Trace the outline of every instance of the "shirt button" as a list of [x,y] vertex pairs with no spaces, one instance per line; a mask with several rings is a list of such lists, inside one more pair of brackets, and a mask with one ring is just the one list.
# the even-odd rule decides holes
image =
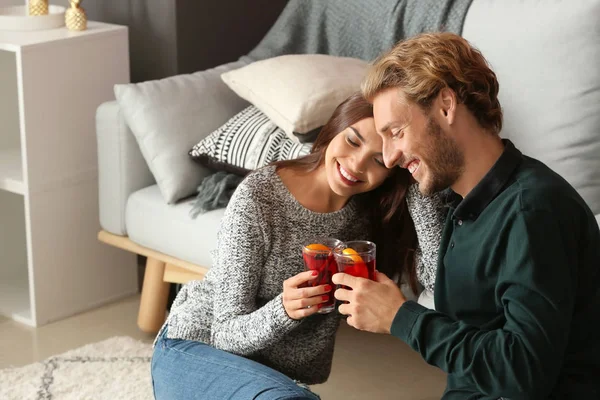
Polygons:
[[455,244],[454,242],[451,242],[450,247],[453,248],[454,248]]
[[462,220],[458,220],[458,225],[461,226],[462,226],[463,222]]

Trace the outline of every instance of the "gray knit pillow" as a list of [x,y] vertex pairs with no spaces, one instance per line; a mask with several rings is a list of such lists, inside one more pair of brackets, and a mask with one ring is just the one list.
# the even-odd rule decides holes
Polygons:
[[216,170],[222,170],[240,175],[244,175],[248,172],[266,165],[274,161],[294,159],[310,153],[312,143],[298,143],[292,140],[264,114],[254,106],[249,106],[233,117],[222,126],[210,134],[193,147],[189,152],[190,157],[203,166]]

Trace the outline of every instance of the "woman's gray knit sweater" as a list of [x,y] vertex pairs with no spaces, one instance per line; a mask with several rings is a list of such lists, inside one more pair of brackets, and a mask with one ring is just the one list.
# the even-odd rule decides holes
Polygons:
[[446,217],[448,208],[443,202],[441,193],[430,197],[423,196],[419,191],[417,183],[409,186],[406,196],[407,206],[415,227],[418,241],[418,247],[415,252],[417,279],[422,286],[433,294],[437,269],[438,255],[442,232]]
[[299,321],[290,318],[283,307],[282,298],[283,281],[303,271],[302,243],[314,236],[324,236],[347,240],[364,238],[366,222],[358,213],[355,201],[350,200],[342,210],[330,213],[312,212],[301,205],[290,193],[277,174],[274,167],[266,167],[251,174],[240,184],[232,197],[222,220],[213,260],[214,264],[203,281],[192,281],[181,289],[172,306],[168,322],[167,337],[201,341],[223,350],[253,359],[280,371],[293,379],[309,384],[325,382],[330,373],[336,331],[341,319],[336,311],[326,315],[314,315]]
[[[168,338],[200,341],[220,349],[252,359],[280,371],[293,379],[309,384],[323,383],[330,374],[336,332],[341,316],[336,312],[324,315],[317,314],[299,321],[290,318],[283,307],[282,298],[283,281],[303,271],[304,267],[301,253],[302,243],[314,236],[327,236],[345,240],[366,239],[368,222],[359,212],[356,203],[352,198],[342,210],[330,213],[317,213],[304,208],[291,194],[281,180],[273,167],[266,167],[251,174],[240,184],[232,197],[222,220],[212,266],[203,281],[193,281],[185,285],[177,295],[166,323]],[[435,254],[440,242],[424,246],[435,246]]]

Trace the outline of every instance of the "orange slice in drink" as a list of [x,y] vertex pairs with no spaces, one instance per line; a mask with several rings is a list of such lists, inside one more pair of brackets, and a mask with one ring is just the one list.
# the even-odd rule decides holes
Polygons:
[[343,255],[348,255],[352,260],[354,262],[347,264],[344,268],[344,272],[353,276],[362,278],[369,279],[368,269],[362,258],[353,248],[347,248],[342,251]]
[[356,263],[364,263],[363,259],[362,258],[354,249],[350,248],[345,248],[347,249],[343,249],[342,253],[346,255],[349,255],[352,260]]
[[314,243],[306,246],[308,249],[316,251],[330,251],[330,248],[322,244],[318,244]]

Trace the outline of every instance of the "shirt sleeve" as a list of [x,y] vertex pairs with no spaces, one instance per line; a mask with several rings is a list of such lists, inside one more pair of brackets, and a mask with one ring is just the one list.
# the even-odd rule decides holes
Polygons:
[[241,355],[250,355],[270,345],[301,323],[289,317],[283,306],[281,293],[263,305],[258,304],[257,297],[262,277],[265,273],[266,251],[266,237],[257,202],[253,197],[250,189],[243,184],[238,188],[230,200],[220,226],[214,264],[211,277],[214,286],[213,307],[213,322],[211,332],[212,345],[217,348]]
[[480,329],[455,320],[444,314],[429,310],[413,302],[406,302],[397,313],[391,328],[392,335],[400,338],[421,354],[426,361],[451,374],[461,375],[471,380],[478,391],[489,396],[534,399],[547,397],[558,377],[568,341],[572,312],[575,300],[577,253],[576,239],[572,229],[562,229],[557,219],[547,212],[520,212],[512,223],[512,229],[526,234],[511,235],[509,230],[505,257],[496,287],[496,293],[489,293],[498,297],[503,308],[503,326],[498,329]]

